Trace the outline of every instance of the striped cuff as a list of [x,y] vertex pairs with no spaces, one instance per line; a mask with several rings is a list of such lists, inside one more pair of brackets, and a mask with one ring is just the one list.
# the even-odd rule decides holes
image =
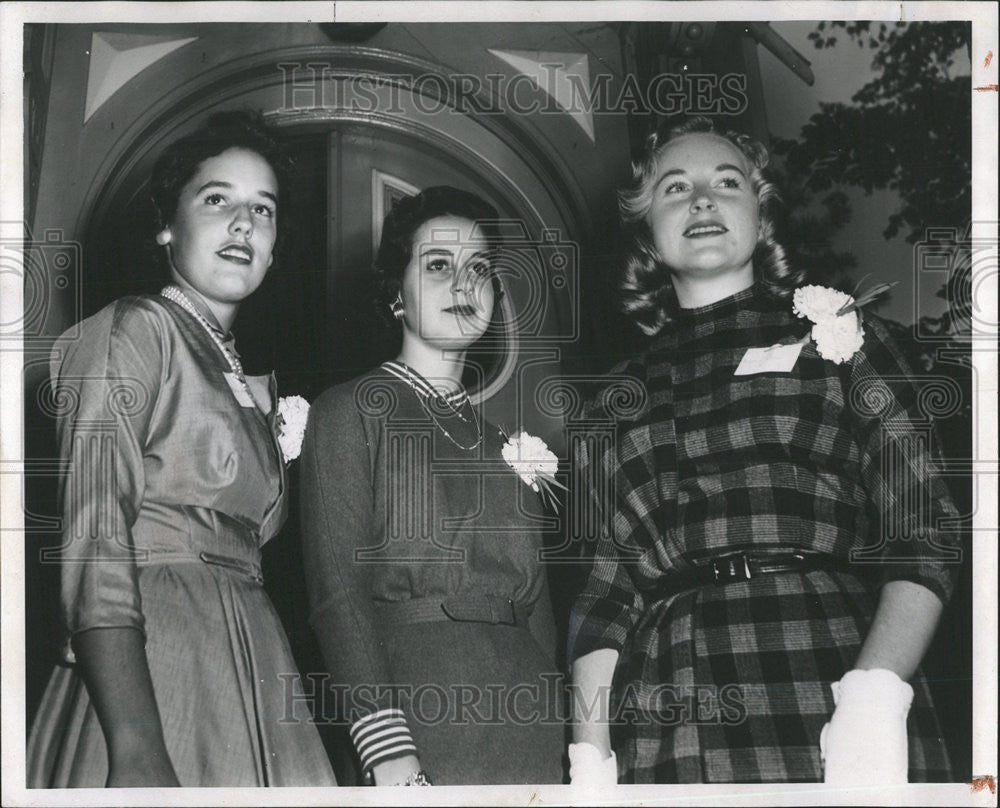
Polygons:
[[368,773],[377,764],[409,754],[416,755],[416,748],[402,710],[395,708],[387,708],[368,715],[353,724],[350,731],[351,738],[359,755],[363,772]]

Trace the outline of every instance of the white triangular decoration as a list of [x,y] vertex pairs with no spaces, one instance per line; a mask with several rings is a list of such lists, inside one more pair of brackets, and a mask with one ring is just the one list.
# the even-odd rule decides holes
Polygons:
[[84,123],[88,120],[110,97],[128,81],[146,68],[173,51],[197,39],[193,37],[178,39],[171,36],[104,32],[94,32],[92,36]]
[[[565,110],[587,135],[591,142],[595,142],[592,111],[586,107],[590,89],[589,66],[587,54],[534,51],[509,51],[489,49],[489,52],[533,80],[536,85],[550,96]],[[576,77],[575,83],[571,76]]]

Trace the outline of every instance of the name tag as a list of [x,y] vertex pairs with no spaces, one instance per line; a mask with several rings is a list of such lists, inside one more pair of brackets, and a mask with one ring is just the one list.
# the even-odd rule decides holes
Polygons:
[[265,416],[269,415],[271,411],[271,394],[270,389],[271,375],[261,376],[247,375],[246,378],[252,394],[257,406]]
[[734,375],[750,375],[767,372],[790,372],[794,366],[803,346],[802,342],[788,345],[776,345],[766,348],[749,348],[735,371]]
[[243,407],[255,407],[256,405],[246,388],[233,372],[224,372],[224,376],[239,404]]

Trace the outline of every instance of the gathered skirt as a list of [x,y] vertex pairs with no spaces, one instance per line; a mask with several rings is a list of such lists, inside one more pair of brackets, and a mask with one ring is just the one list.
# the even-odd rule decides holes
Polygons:
[[[819,735],[835,709],[829,685],[853,668],[877,604],[877,594],[854,575],[824,571],[763,575],[745,582],[691,589],[650,605],[633,630],[616,669],[612,702],[611,736],[618,760],[620,783],[822,782]],[[927,684],[919,670],[912,680],[914,698],[908,720],[910,782],[938,782],[951,780],[949,759]]]
[[[168,753],[182,786],[323,786],[337,784],[302,691],[302,683],[279,619],[259,580],[228,568],[196,562],[159,564],[141,568],[139,578],[146,635],[146,653]],[[103,787],[109,772],[104,734],[76,666],[60,664],[50,678],[28,740],[27,785],[34,788]]]

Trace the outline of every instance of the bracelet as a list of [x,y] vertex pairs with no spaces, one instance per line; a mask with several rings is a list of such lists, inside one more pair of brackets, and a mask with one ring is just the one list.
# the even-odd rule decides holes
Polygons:
[[419,771],[411,773],[401,785],[406,786],[431,786],[433,785],[427,774],[424,770],[419,770]]

